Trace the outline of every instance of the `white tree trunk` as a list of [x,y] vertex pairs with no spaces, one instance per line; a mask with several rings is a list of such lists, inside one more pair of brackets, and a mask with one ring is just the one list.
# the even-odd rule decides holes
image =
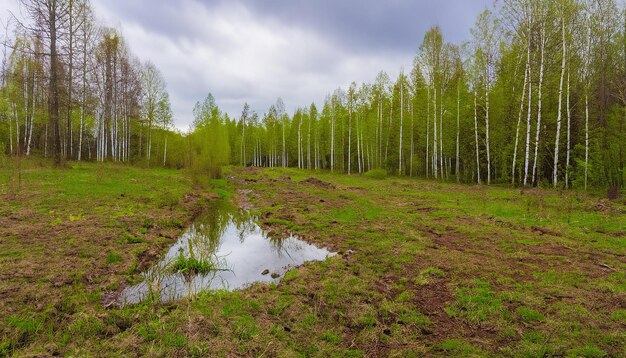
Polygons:
[[532,180],[531,184],[536,183],[536,175],[537,163],[538,151],[541,128],[541,118],[542,96],[542,86],[544,71],[544,53],[546,40],[545,35],[545,25],[542,25],[541,34],[541,53],[540,70],[538,94],[538,107],[537,124],[535,142],[534,154],[533,163]]
[[519,133],[521,124],[521,120],[524,106],[526,89],[528,83],[528,79],[530,68],[530,42],[527,49],[527,56],[525,70],[523,86],[522,95],[520,103],[520,109],[518,115],[518,119],[516,129],[516,134],[514,148],[514,152],[512,164],[512,179],[511,183],[515,185],[515,171],[516,167],[518,146],[519,138]]
[[167,152],[167,136],[165,139],[164,147],[164,151],[163,166],[167,165],[166,164]]
[[562,22],[562,55],[561,70],[559,86],[558,106],[557,115],[557,127],[556,131],[554,156],[553,177],[553,184],[556,189],[558,180],[558,170],[559,148],[561,126],[562,112],[562,103],[563,85],[565,72],[566,58],[566,51],[565,28],[565,20],[563,17]]
[[479,147],[478,134],[477,113],[477,92],[475,88],[474,90],[474,117],[475,137],[476,159],[477,181],[478,184],[481,184],[480,171],[480,166]]
[[438,141],[437,126],[437,105],[436,107],[437,99],[437,94],[436,87],[434,87],[433,111],[433,169],[434,177],[438,179],[438,146],[437,139]]
[[33,79],[32,100],[32,106],[30,118],[30,127],[26,148],[26,155],[29,156],[30,154],[32,139],[33,130],[34,124],[34,118],[36,106],[36,98],[37,100],[36,91],[36,82],[34,78]]
[[399,163],[398,174],[401,175],[403,174],[402,167],[402,161],[403,129],[403,114],[404,110],[403,105],[403,84],[401,81],[401,85],[400,106],[400,123],[399,144]]
[[565,184],[565,188],[569,188],[569,172],[571,149],[571,121],[570,98],[570,79],[569,62],[568,64],[566,98],[567,122],[567,136],[566,159]]
[[589,154],[589,115],[588,96],[589,95],[585,94],[585,169],[584,182],[584,186],[585,192],[587,189],[588,174]]
[[[351,173],[351,142],[352,134],[351,130],[352,112],[352,104],[353,98],[350,98],[349,109],[349,116],[348,145],[348,169],[347,171],[349,176]],[[341,148],[344,149],[345,147]]]
[[443,103],[443,94],[444,96],[443,85],[440,91],[440,114],[439,137],[439,164],[441,176],[442,180],[444,177],[444,170],[445,164],[443,156],[443,116],[444,112]]
[[282,166],[285,167],[287,166],[286,149],[285,130],[285,121],[283,118],[282,125]]
[[490,140],[489,133],[490,135],[489,122],[489,93],[488,78],[485,82],[485,107],[486,113],[485,117],[486,129],[486,143],[487,165],[487,184],[489,185],[491,181],[491,171],[490,148]]
[[335,122],[335,118],[334,107],[332,111],[331,126],[331,159],[330,157],[331,165],[331,172],[335,171],[334,170],[334,150],[335,142],[334,138]]
[[430,135],[429,131],[430,127],[430,89],[431,88],[427,87],[427,111],[426,132],[426,164],[425,169],[427,179],[429,176],[429,151]]
[[461,85],[457,84],[457,122],[456,145],[456,153],[455,170],[455,174],[458,184],[460,181],[460,177],[459,173],[460,169],[460,86]]
[[309,114],[308,126],[307,143],[307,168],[310,169],[311,169],[311,123],[313,119]]
[[410,105],[411,121],[411,136],[410,151],[411,149],[410,156],[410,176],[412,176],[413,172],[414,152],[414,110],[413,99],[410,98],[409,107]]

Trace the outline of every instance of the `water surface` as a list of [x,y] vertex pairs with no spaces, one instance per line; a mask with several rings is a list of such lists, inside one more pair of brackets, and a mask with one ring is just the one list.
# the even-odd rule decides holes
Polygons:
[[[137,303],[149,297],[157,297],[162,301],[170,301],[193,295],[203,290],[214,289],[224,289],[231,290],[244,288],[256,282],[273,282],[278,283],[287,271],[307,261],[320,261],[336,254],[325,249],[317,247],[291,235],[283,239],[268,237],[249,214],[235,209],[226,202],[219,201],[214,203],[202,214],[193,223],[170,248],[162,259],[143,274],[144,281],[136,285],[125,288],[119,297],[121,305]],[[180,255],[211,261],[216,269],[206,274],[190,275],[172,271],[172,264]]]

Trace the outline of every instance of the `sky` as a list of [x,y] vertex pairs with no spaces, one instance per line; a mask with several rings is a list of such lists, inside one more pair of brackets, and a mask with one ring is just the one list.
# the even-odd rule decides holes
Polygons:
[[[192,121],[192,110],[196,101],[202,101],[209,92],[213,94],[219,107],[231,116],[239,118],[244,102],[261,115],[281,96],[290,114],[299,106],[308,106],[312,101],[321,106],[326,95],[339,87],[346,88],[352,82],[372,82],[379,71],[384,70],[394,79],[402,68],[409,70],[425,32],[433,25],[439,25],[447,42],[459,43],[470,39],[470,30],[478,14],[492,4],[490,0],[236,0],[91,0],[101,24],[119,28],[132,52],[143,61],[152,61],[161,71],[166,81],[174,115],[174,124],[178,129],[186,130]],[[17,8],[16,0],[0,0],[0,18],[7,19],[8,10]]]

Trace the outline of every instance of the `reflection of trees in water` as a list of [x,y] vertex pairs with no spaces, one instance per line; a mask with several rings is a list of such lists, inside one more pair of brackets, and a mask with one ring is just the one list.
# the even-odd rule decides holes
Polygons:
[[210,203],[208,208],[199,216],[195,220],[185,234],[186,238],[192,246],[194,254],[203,255],[200,257],[208,257],[215,253],[221,244],[223,236],[231,220],[233,209],[231,205],[225,201],[215,201]]

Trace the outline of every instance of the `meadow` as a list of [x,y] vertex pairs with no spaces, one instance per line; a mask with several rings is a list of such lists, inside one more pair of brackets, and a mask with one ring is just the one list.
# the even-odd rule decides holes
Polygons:
[[[405,177],[370,177],[293,169],[225,168],[223,179],[192,178],[184,170],[135,168],[113,164],[71,163],[59,170],[43,162],[25,161],[19,188],[8,185],[16,174],[7,164],[0,169],[0,356],[52,354],[70,355],[241,356],[626,356],[626,202],[622,199],[610,201],[595,193],[501,186],[460,185]],[[141,281],[141,272],[154,263],[209,201],[222,198],[250,211],[269,234],[278,238],[289,233],[339,253],[323,262],[311,262],[288,272],[279,284],[258,284],[240,291],[206,291],[194,297],[170,303],[149,301],[119,308],[114,299],[124,287]]]

